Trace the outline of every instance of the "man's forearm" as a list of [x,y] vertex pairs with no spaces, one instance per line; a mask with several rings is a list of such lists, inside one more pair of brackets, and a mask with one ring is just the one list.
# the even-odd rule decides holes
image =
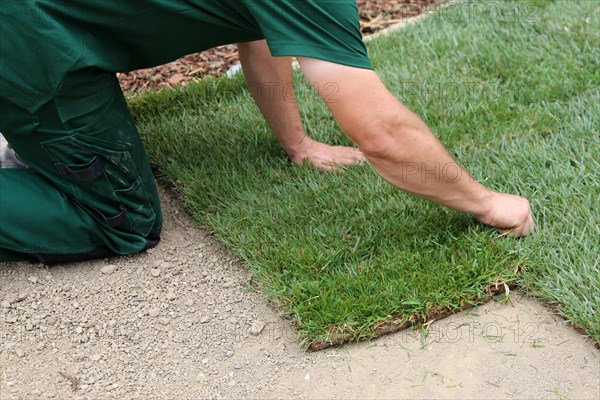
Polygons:
[[303,126],[293,90],[293,72],[291,66],[291,58],[285,57],[273,58],[263,41],[237,44],[246,80],[255,101],[284,150],[292,158],[306,136]]
[[535,225],[530,210],[528,201],[517,196],[494,192],[482,186],[463,168],[458,165],[422,120],[400,103],[385,87],[374,71],[349,67],[308,58],[298,58],[303,69],[311,80],[336,82],[338,86],[338,100],[327,104],[344,131],[361,149],[375,170],[390,183],[407,192],[457,210],[473,214],[482,222],[500,228],[502,232],[522,236],[532,231]]
[[[330,108],[342,128],[361,149],[375,170],[388,181],[402,190],[460,211],[478,214],[482,213],[480,200],[489,192],[478,183],[461,167],[453,160],[444,147],[417,116],[405,107],[387,91],[374,72],[357,70],[355,79],[338,83],[339,101],[329,103]],[[325,70],[321,68],[317,68],[317,75]],[[310,64],[305,69],[311,72]]]
[[477,216],[483,215],[489,211],[489,202],[486,201],[491,192],[477,182],[468,172],[453,159],[444,147],[423,122],[415,115],[399,103],[397,103],[397,116],[399,123],[382,128],[381,137],[376,145],[372,146],[368,144],[363,150],[374,169],[388,181],[404,191],[460,211],[471,213]]

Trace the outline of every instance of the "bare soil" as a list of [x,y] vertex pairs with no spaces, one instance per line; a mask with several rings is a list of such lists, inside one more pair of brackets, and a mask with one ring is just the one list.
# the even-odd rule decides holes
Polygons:
[[231,258],[208,233],[197,228],[168,193],[161,193],[165,214],[164,241],[154,250],[135,256],[47,268],[41,265],[26,263],[0,264],[0,399],[126,399],[259,398],[341,399],[354,398],[443,398],[600,399],[600,355],[593,343],[546,307],[514,293],[509,304],[493,302],[430,324],[427,331],[406,330],[372,341],[307,354],[301,346],[289,324],[254,288],[249,270],[238,260]]

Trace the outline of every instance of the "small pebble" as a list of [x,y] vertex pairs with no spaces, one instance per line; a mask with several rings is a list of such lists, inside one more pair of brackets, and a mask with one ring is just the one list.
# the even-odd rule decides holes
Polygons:
[[254,321],[250,329],[250,333],[253,335],[258,336],[263,330],[265,326],[265,324],[261,321],[255,320],[257,321]]
[[171,301],[176,299],[177,297],[177,296],[173,291],[169,291],[167,295],[166,296],[167,300],[171,300]]
[[160,324],[164,325],[168,325],[170,323],[170,319],[166,317],[163,317],[159,319]]
[[159,268],[155,268],[151,270],[151,275],[154,277],[159,277],[161,273],[161,272]]
[[28,293],[26,292],[21,292],[23,293],[19,293],[14,299],[12,303],[19,303],[27,299],[28,295]]
[[106,275],[108,275],[112,274],[117,270],[117,266],[112,264],[110,265],[104,266],[101,270],[102,273]]
[[1,302],[0,301],[0,306],[4,308],[9,308],[11,304],[9,301],[5,300]]
[[149,310],[149,316],[154,318],[159,316],[160,312],[159,308],[153,308]]
[[28,276],[28,281],[34,284],[38,282],[38,277],[36,276],[30,276],[29,278]]

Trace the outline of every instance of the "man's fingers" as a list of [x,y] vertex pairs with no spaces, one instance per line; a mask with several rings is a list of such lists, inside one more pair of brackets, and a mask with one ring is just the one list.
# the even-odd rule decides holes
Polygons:
[[535,231],[536,225],[532,215],[530,215],[528,219],[527,229],[525,233],[527,235],[531,234]]
[[319,170],[321,171],[330,172],[338,172],[339,169],[337,165],[339,164],[331,163],[321,163],[319,164],[311,164],[314,166]]
[[361,151],[357,149],[348,147],[337,147],[336,150],[339,150],[340,154],[336,154],[333,159],[333,162],[341,165],[348,166],[365,163],[366,159]]
[[527,236],[523,233],[524,231],[522,227],[517,228],[500,230],[501,235],[504,236],[517,237],[515,238]]
[[363,164],[366,160],[361,151],[355,148],[343,146],[331,146],[320,143],[318,143],[306,154],[305,154],[303,159],[296,159],[297,164],[307,162],[309,165],[322,171],[328,171],[337,172],[344,169],[344,167],[348,167]]
[[530,215],[525,223],[521,226],[509,229],[499,229],[502,236],[524,237],[529,235],[534,232],[535,228],[535,223],[532,216]]
[[354,161],[359,163],[363,163],[367,161],[365,156],[364,155],[360,150],[352,148],[348,148],[349,152],[348,157]]
[[499,229],[501,236],[511,236],[516,237],[516,236],[515,232],[517,228],[512,228],[514,229]]
[[529,215],[526,222],[520,227],[519,227],[515,233],[516,238],[517,237],[523,237],[527,236],[533,232],[535,228],[535,223],[532,216],[530,215]]

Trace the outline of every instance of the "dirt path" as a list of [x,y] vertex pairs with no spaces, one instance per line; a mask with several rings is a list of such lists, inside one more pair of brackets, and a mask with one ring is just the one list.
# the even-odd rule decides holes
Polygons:
[[432,324],[427,339],[418,332],[405,331],[374,341],[316,353],[304,353],[285,321],[267,304],[261,294],[249,289],[250,272],[238,261],[231,258],[208,234],[196,228],[189,218],[177,210],[172,199],[163,192],[166,222],[164,241],[153,252],[131,257],[49,268],[26,263],[0,265],[0,399],[180,399],[203,398],[557,398],[599,398],[600,355],[592,343],[536,302],[513,295],[511,305],[492,303]]

